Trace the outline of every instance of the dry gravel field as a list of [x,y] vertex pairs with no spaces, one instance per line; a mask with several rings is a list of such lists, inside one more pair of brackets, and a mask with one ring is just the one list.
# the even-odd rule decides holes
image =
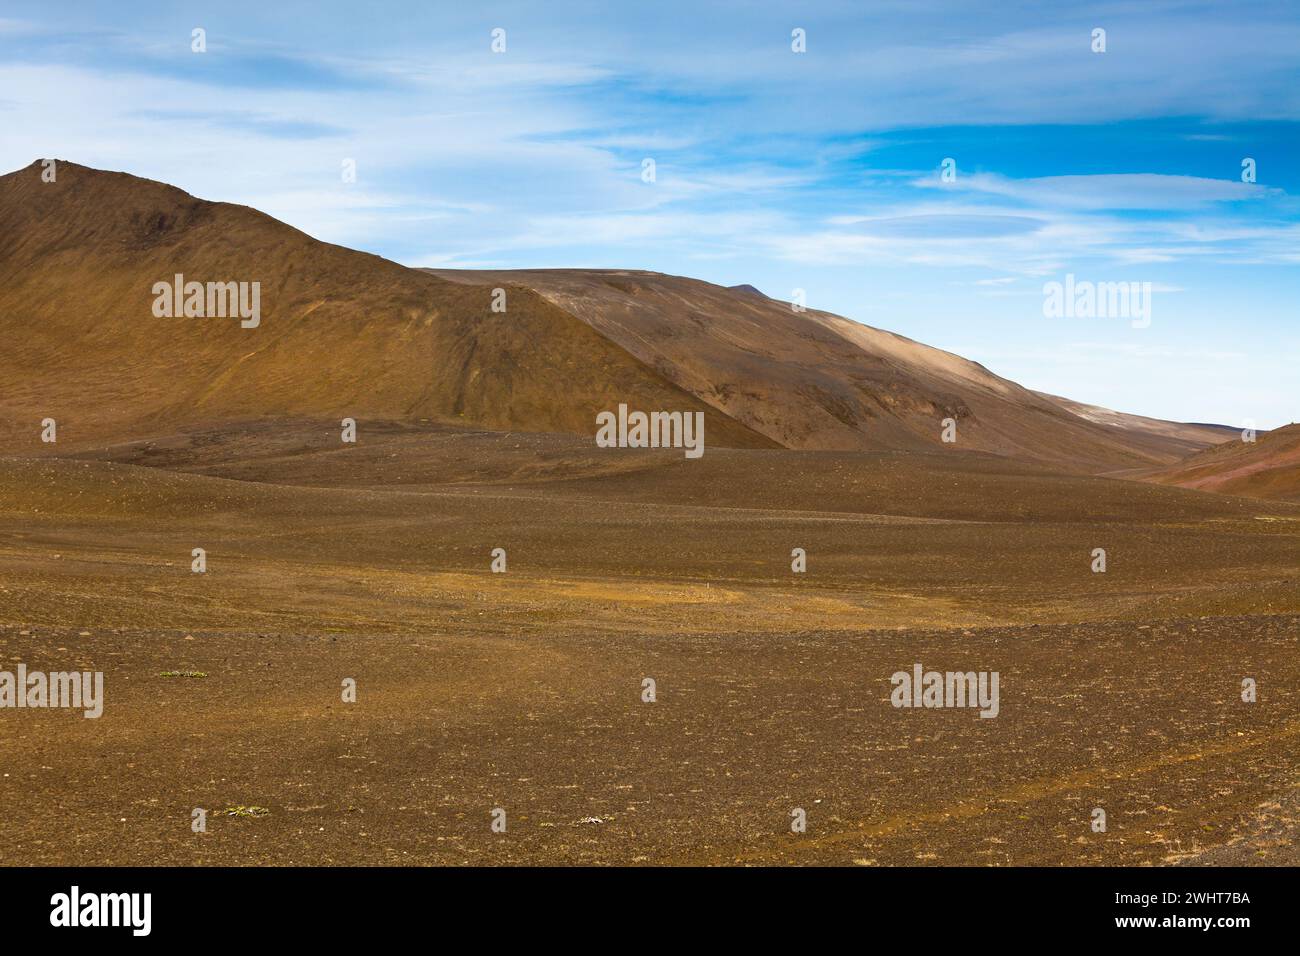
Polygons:
[[[104,672],[103,717],[50,709],[7,711],[0,725],[0,855],[5,864],[1033,864],[1296,863],[1300,729],[1300,506],[1073,474],[978,454],[717,449],[690,463],[675,451],[596,451],[587,438],[363,420],[356,445],[340,446],[336,422],[286,418],[207,423],[112,447],[61,445],[0,459],[0,667]],[[999,672],[1000,713],[891,706],[891,675],[919,664],[938,670]],[[207,571],[191,571],[192,548],[206,549]],[[1092,572],[1093,548],[1107,550],[1106,573]],[[193,809],[207,810],[207,832],[192,832]],[[1242,701],[1242,679],[1256,681],[1258,700]],[[505,573],[491,571],[493,549],[506,550]],[[806,572],[791,571],[794,548],[806,550]],[[806,832],[791,832],[794,809],[806,813]],[[1105,833],[1091,826],[1095,808],[1106,811]],[[356,702],[343,701],[344,680],[355,680]],[[495,809],[505,810],[505,833],[492,830]]]

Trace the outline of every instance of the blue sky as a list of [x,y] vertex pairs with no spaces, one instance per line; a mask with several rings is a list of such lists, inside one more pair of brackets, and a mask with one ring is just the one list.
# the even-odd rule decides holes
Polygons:
[[[748,282],[781,299],[803,288],[807,303],[968,356],[1025,385],[1113,408],[1168,418],[1270,427],[1300,419],[1300,8],[1293,4],[1122,3],[744,2],[548,3],[149,4],[0,5],[0,168],[9,171],[48,155],[168,181],[202,197],[251,204],[320,238],[413,264],[461,267],[624,267],[688,275],[724,284]],[[1045,318],[1043,285],[1069,274],[1093,282],[1150,282],[1154,291],[1149,328],[1116,318]],[[207,53],[191,52],[193,28],[207,30]],[[807,53],[791,52],[792,29],[806,30]],[[505,29],[506,52],[490,51],[492,29]],[[1242,182],[1242,159],[1256,160],[1257,182]],[[1106,53],[1091,51],[1093,29],[1106,30]],[[357,182],[342,182],[341,162],[356,160]],[[956,161],[956,180],[941,181],[943,159]],[[655,182],[642,181],[644,159],[655,160]]]

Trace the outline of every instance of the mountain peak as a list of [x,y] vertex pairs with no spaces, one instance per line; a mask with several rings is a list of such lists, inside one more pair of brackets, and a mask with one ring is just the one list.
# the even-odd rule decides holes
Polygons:
[[[31,168],[0,177],[0,334],[9,344],[0,356],[0,441],[30,437],[30,422],[56,417],[62,440],[104,442],[135,438],[156,423],[219,422],[280,415],[422,419],[497,429],[594,433],[596,413],[619,406],[704,413],[711,443],[764,448],[774,443],[681,389],[567,312],[525,287],[507,287],[507,312],[493,308],[493,290],[468,288],[372,255],[324,243],[247,206],[201,200],[163,182],[56,161],[56,179],[47,183]],[[227,285],[259,290],[259,324],[248,327],[201,302],[189,316],[156,309],[155,286],[200,283],[214,303],[213,287]]]

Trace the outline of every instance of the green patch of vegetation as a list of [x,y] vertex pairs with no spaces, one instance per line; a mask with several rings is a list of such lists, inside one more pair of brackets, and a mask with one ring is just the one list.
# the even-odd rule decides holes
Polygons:
[[160,673],[158,677],[165,678],[205,678],[209,675],[206,672],[189,670],[183,671],[165,671]]
[[270,815],[270,810],[264,807],[256,806],[244,806],[240,805],[228,807],[222,810],[215,811],[214,815],[239,818],[260,818]]

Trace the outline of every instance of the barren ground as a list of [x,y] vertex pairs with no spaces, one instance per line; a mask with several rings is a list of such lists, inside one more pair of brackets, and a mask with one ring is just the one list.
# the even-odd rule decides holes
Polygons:
[[[676,453],[599,453],[582,439],[362,423],[360,445],[341,450],[329,423],[298,421],[204,429],[110,449],[68,449],[61,458],[0,458],[0,669],[103,670],[107,704],[98,721],[60,710],[0,710],[0,862],[12,864],[644,863],[1031,864],[1296,862],[1300,666],[1300,506],[1072,475],[977,456],[712,450],[696,463]],[[889,676],[918,662],[937,670],[998,670],[1002,712],[894,709]],[[209,815],[207,834],[190,832],[191,809],[263,806],[270,814],[249,820]],[[790,573],[793,547],[808,550],[808,573]],[[807,810],[807,834],[789,832],[793,807]],[[490,551],[507,549],[508,572],[490,573]],[[208,552],[207,574],[190,573],[193,547]],[[1242,677],[1258,681],[1259,701],[1241,702]],[[1090,572],[1094,547],[1107,549],[1107,573]],[[1107,833],[1090,831],[1092,808],[1107,810]],[[342,679],[357,680],[357,703],[340,701]],[[490,831],[492,808],[507,810],[507,832]],[[641,702],[643,678],[656,680],[658,700]]]

